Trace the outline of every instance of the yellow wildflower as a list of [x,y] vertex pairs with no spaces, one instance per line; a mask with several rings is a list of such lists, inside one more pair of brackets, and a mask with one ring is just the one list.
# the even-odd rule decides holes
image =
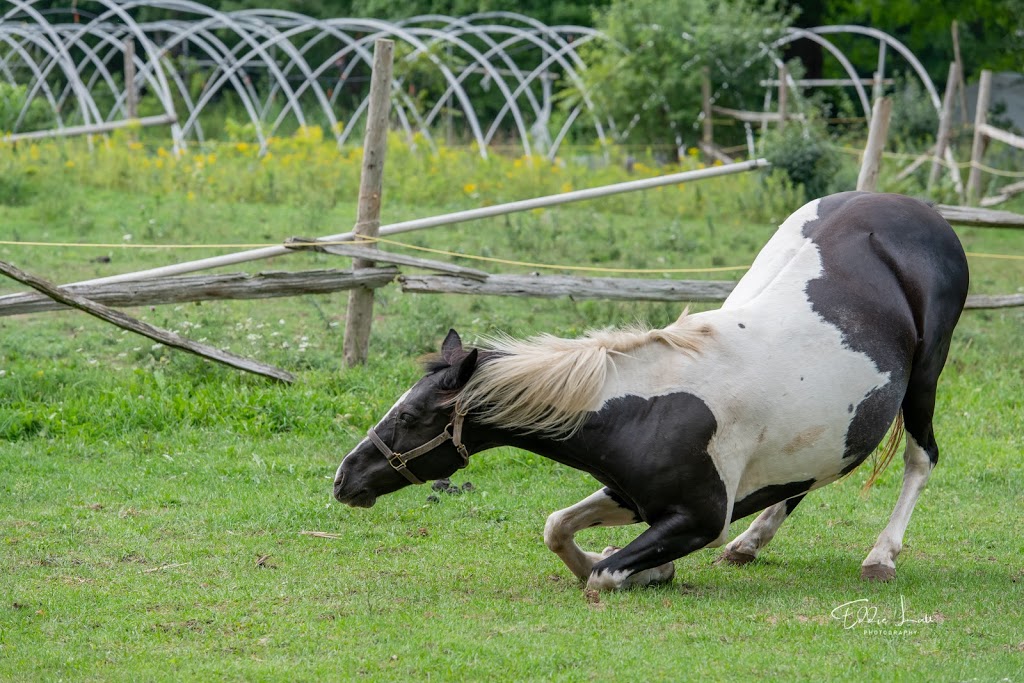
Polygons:
[[463,186],[464,193],[468,194],[472,194],[476,192],[478,188],[475,183],[468,183]]

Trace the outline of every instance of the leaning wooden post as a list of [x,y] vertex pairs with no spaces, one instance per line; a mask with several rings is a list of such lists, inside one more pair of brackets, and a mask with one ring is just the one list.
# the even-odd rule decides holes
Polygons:
[[941,168],[941,161],[944,156],[949,143],[952,125],[953,110],[956,90],[959,80],[959,65],[955,61],[950,64],[946,87],[944,94],[936,142],[935,152],[926,186],[930,190],[938,179]]
[[124,82],[126,102],[126,117],[130,119],[134,119],[138,117],[138,110],[137,91],[135,82],[136,78],[136,71],[134,59],[135,55],[134,39],[129,39],[125,42],[124,49]]
[[885,146],[891,113],[892,100],[886,96],[876,101],[873,108],[869,134],[857,183],[857,191],[875,191],[880,170],[883,151]]
[[[356,222],[353,232],[356,240],[362,237],[377,237],[379,230],[383,171],[386,151],[391,89],[394,43],[390,40],[380,39],[375,42],[374,59],[368,106],[361,179]],[[349,367],[366,362],[368,347],[372,321],[374,291],[367,288],[358,288],[350,291],[343,348],[344,361]],[[372,260],[358,258],[353,260],[353,271],[375,266]]]
[[713,128],[711,102],[710,68],[706,66],[702,68],[702,81],[701,86],[703,118],[702,145],[702,151],[707,161],[713,161],[711,155],[711,151],[713,144]]
[[991,78],[992,74],[990,70],[983,70],[981,74],[976,105],[973,141],[971,155],[971,166],[966,191],[968,202],[975,205],[980,197],[981,173],[980,165],[985,149],[986,141],[983,129],[986,122],[991,93]]
[[786,125],[787,119],[788,93],[788,69],[784,63],[779,69],[779,85],[778,98],[779,120],[778,128],[780,132],[784,130]]

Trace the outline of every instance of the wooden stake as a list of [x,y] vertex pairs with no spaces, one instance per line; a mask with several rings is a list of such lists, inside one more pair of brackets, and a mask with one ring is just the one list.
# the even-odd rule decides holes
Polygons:
[[958,24],[957,20],[953,20],[951,26],[952,39],[954,51],[954,59],[958,66],[959,75],[958,81],[961,115],[961,120],[965,125],[968,121],[968,108],[966,96],[966,90],[965,75],[961,56],[959,38]]
[[891,114],[892,100],[886,96],[875,102],[872,112],[872,116],[867,143],[857,183],[857,190],[873,192],[876,188]]
[[986,121],[988,108],[990,103],[992,72],[984,69],[981,74],[976,105],[974,128],[974,134],[971,155],[971,164],[966,191],[968,204],[977,204],[981,189],[981,171],[979,167],[985,150],[986,142],[984,128]]
[[713,145],[713,124],[712,119],[711,96],[710,67],[705,66],[702,70],[702,81],[701,85],[703,118],[702,143],[707,150]]
[[172,332],[144,323],[121,312],[62,289],[43,279],[27,273],[4,261],[0,261],[0,273],[5,275],[34,289],[65,305],[76,308],[121,328],[126,329],[174,348],[180,349],[226,365],[288,383],[294,382],[294,376],[287,372],[271,366],[226,352],[204,344],[186,339]]
[[135,82],[136,78],[136,71],[134,59],[135,55],[135,47],[133,39],[129,39],[125,42],[124,65],[124,81],[126,101],[126,112],[127,118],[132,119],[137,118],[138,114],[138,103],[137,99],[138,95]]
[[[375,42],[374,60],[368,106],[357,220],[354,230],[356,237],[362,236],[377,237],[380,226],[380,208],[390,106],[394,41],[380,39]],[[351,291],[349,296],[343,352],[345,362],[348,367],[364,363],[367,358],[373,311],[373,289],[359,288]],[[353,260],[353,271],[374,266],[373,261],[359,258]]]
[[787,116],[788,94],[788,70],[784,63],[779,70],[779,79],[780,81],[778,93],[779,129],[780,132],[785,129]]
[[959,80],[959,65],[954,61],[950,66],[946,87],[944,94],[937,136],[935,152],[931,167],[927,184],[929,191],[938,179],[941,168],[940,160],[944,157],[949,144],[952,125],[954,98]]

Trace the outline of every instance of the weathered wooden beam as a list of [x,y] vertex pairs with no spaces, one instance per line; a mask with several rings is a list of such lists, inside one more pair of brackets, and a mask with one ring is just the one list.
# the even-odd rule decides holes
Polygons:
[[[878,81],[874,78],[862,78],[857,81],[848,78],[830,79],[826,79],[805,78],[803,79],[796,79],[789,81],[798,88],[821,87],[852,86],[858,82],[862,85],[873,85]],[[760,87],[776,87],[780,85],[781,80],[777,78],[761,79],[759,82]],[[881,82],[884,85],[894,85],[895,79],[889,78],[883,78]]]
[[489,273],[474,269],[440,261],[398,254],[351,244],[324,244],[317,240],[297,237],[287,239],[284,245],[290,249],[300,250],[304,249],[341,256],[364,259],[367,261],[407,266],[460,275],[480,280],[488,279]]
[[980,127],[981,132],[986,136],[1017,148],[1024,149],[1024,137],[1016,135],[987,123],[983,123]]
[[874,192],[877,186],[877,182],[880,172],[883,153],[886,143],[892,108],[892,98],[884,97],[876,101],[872,110],[872,114],[868,137],[856,187],[857,191],[865,191]]
[[969,295],[965,304],[965,309],[987,309],[1024,306],[1024,294],[1009,294],[1007,295]]
[[1024,214],[1019,214],[1007,211],[961,206],[944,205],[936,205],[936,209],[950,224],[978,227],[991,227],[1024,229]]
[[935,154],[929,174],[927,184],[929,191],[938,180],[941,169],[940,159],[944,156],[949,144],[951,135],[955,94],[959,77],[958,73],[959,65],[955,61],[950,64],[946,87],[944,93],[936,141]]
[[698,147],[705,155],[713,160],[717,160],[725,164],[735,163],[736,160],[727,153],[720,147],[714,143],[707,144],[702,141],[698,143]]
[[[713,112],[727,116],[743,122],[754,123],[760,123],[767,122],[772,123],[779,122],[782,118],[778,112],[758,112],[739,110],[717,106],[710,107]],[[786,114],[786,120],[803,120],[804,116],[798,113]]]
[[552,298],[594,299],[635,301],[639,300],[672,302],[677,301],[723,301],[737,284],[731,281],[667,280],[648,280],[625,278],[594,278],[565,276],[517,275],[492,275],[484,282],[453,275],[401,275],[399,279],[403,292],[412,293],[445,293]]
[[969,172],[966,193],[968,203],[976,203],[980,196],[982,179],[980,165],[986,146],[986,141],[983,129],[987,120],[987,111],[990,103],[992,75],[991,70],[982,70],[980,78],[976,105],[974,131],[971,154],[971,167]]
[[[182,276],[122,283],[109,283],[93,285],[70,285],[61,288],[67,291],[106,305],[123,307],[185,303],[210,300],[255,299],[285,297],[307,294],[324,294],[360,287],[376,288],[391,283],[399,274],[396,268],[363,269],[357,273],[339,270],[317,270],[294,272],[269,271],[251,275],[246,273]],[[44,295],[28,292],[0,297],[0,316],[5,316],[67,309],[63,305]]]
[[1012,197],[1024,191],[1024,181],[1020,181],[999,188],[999,194],[994,195],[987,197],[981,199],[980,204],[983,207],[993,206],[1007,201]]
[[[386,154],[392,80],[394,42],[386,39],[376,39],[368,102],[356,225],[353,231],[356,236],[377,237],[380,229],[380,213],[384,165]],[[350,289],[343,345],[343,357],[348,367],[364,363],[367,358],[373,315],[374,290],[366,288]],[[353,261],[353,270],[373,267],[374,261],[358,258]]]
[[43,279],[27,273],[4,261],[0,261],[0,273],[32,288],[63,304],[80,310],[123,329],[126,329],[173,348],[177,348],[225,365],[288,383],[293,382],[295,378],[291,373],[260,362],[245,358],[211,346],[184,338],[173,332],[156,327],[131,317],[119,311],[67,291]]

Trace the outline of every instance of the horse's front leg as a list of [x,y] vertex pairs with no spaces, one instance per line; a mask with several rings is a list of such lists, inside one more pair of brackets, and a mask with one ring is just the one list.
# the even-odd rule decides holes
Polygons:
[[700,512],[682,509],[669,512],[658,519],[644,532],[626,547],[595,564],[592,569],[588,581],[588,589],[611,590],[668,581],[674,574],[673,560],[709,545],[723,534],[725,515],[704,511]]
[[635,523],[641,521],[636,511],[621,497],[605,487],[572,506],[552,513],[547,520],[544,532],[544,540],[549,549],[559,556],[573,574],[582,580],[587,580],[594,565],[616,549],[611,547],[601,554],[584,551],[576,544],[574,537],[577,532],[583,529],[598,526],[617,526]]

